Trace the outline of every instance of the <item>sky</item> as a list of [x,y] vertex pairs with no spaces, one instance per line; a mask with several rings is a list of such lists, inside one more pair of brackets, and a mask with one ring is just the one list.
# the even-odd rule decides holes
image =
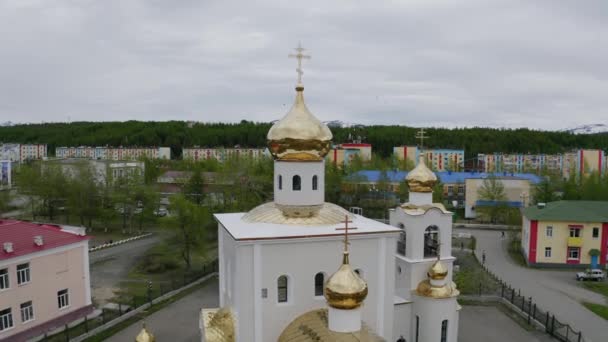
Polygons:
[[608,1],[520,0],[294,1],[272,0],[241,1],[187,0],[0,0],[0,122],[116,121],[133,120],[157,121],[188,120],[207,122],[270,121],[283,117],[293,103],[297,60],[287,58],[300,41],[312,58],[303,62],[305,95],[308,107],[321,121],[340,120],[348,123],[446,127],[483,126],[556,130],[585,124],[608,123]]

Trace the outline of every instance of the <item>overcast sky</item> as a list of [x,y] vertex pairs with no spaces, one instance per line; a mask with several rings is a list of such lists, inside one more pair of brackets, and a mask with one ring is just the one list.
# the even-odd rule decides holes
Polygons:
[[300,40],[313,59],[304,62],[305,94],[309,108],[320,120],[341,120],[349,123],[455,127],[462,126],[524,127],[558,129],[593,123],[608,123],[608,1],[499,0],[307,1],[109,0],[50,1],[46,0],[0,0],[0,122],[141,120],[268,121],[280,118],[290,107],[294,96],[296,60],[286,58]]

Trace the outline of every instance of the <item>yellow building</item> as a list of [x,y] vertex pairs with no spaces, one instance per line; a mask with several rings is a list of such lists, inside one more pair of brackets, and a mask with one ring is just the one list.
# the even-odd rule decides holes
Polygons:
[[608,201],[557,201],[533,207],[526,208],[523,215],[522,234],[522,248],[528,264],[553,266],[566,265],[583,265],[595,268],[600,265],[605,266],[608,248]]

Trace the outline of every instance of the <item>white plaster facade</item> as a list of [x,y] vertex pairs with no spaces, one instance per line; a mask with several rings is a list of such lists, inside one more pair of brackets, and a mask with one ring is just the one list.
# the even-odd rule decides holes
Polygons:
[[[324,196],[325,186],[324,182],[325,164],[324,160],[320,161],[304,162],[275,161],[274,166],[274,196],[276,204],[287,205],[320,205],[324,203]],[[294,177],[300,177],[300,186],[299,190],[294,190]],[[315,188],[313,182],[317,183]],[[316,181],[313,180],[316,176]]]

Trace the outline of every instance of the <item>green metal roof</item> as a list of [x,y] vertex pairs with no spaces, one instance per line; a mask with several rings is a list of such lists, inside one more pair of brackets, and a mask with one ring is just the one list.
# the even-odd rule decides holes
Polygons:
[[608,201],[558,201],[548,203],[541,209],[536,206],[529,207],[524,210],[524,216],[531,220],[548,221],[560,221],[583,222],[608,222]]

